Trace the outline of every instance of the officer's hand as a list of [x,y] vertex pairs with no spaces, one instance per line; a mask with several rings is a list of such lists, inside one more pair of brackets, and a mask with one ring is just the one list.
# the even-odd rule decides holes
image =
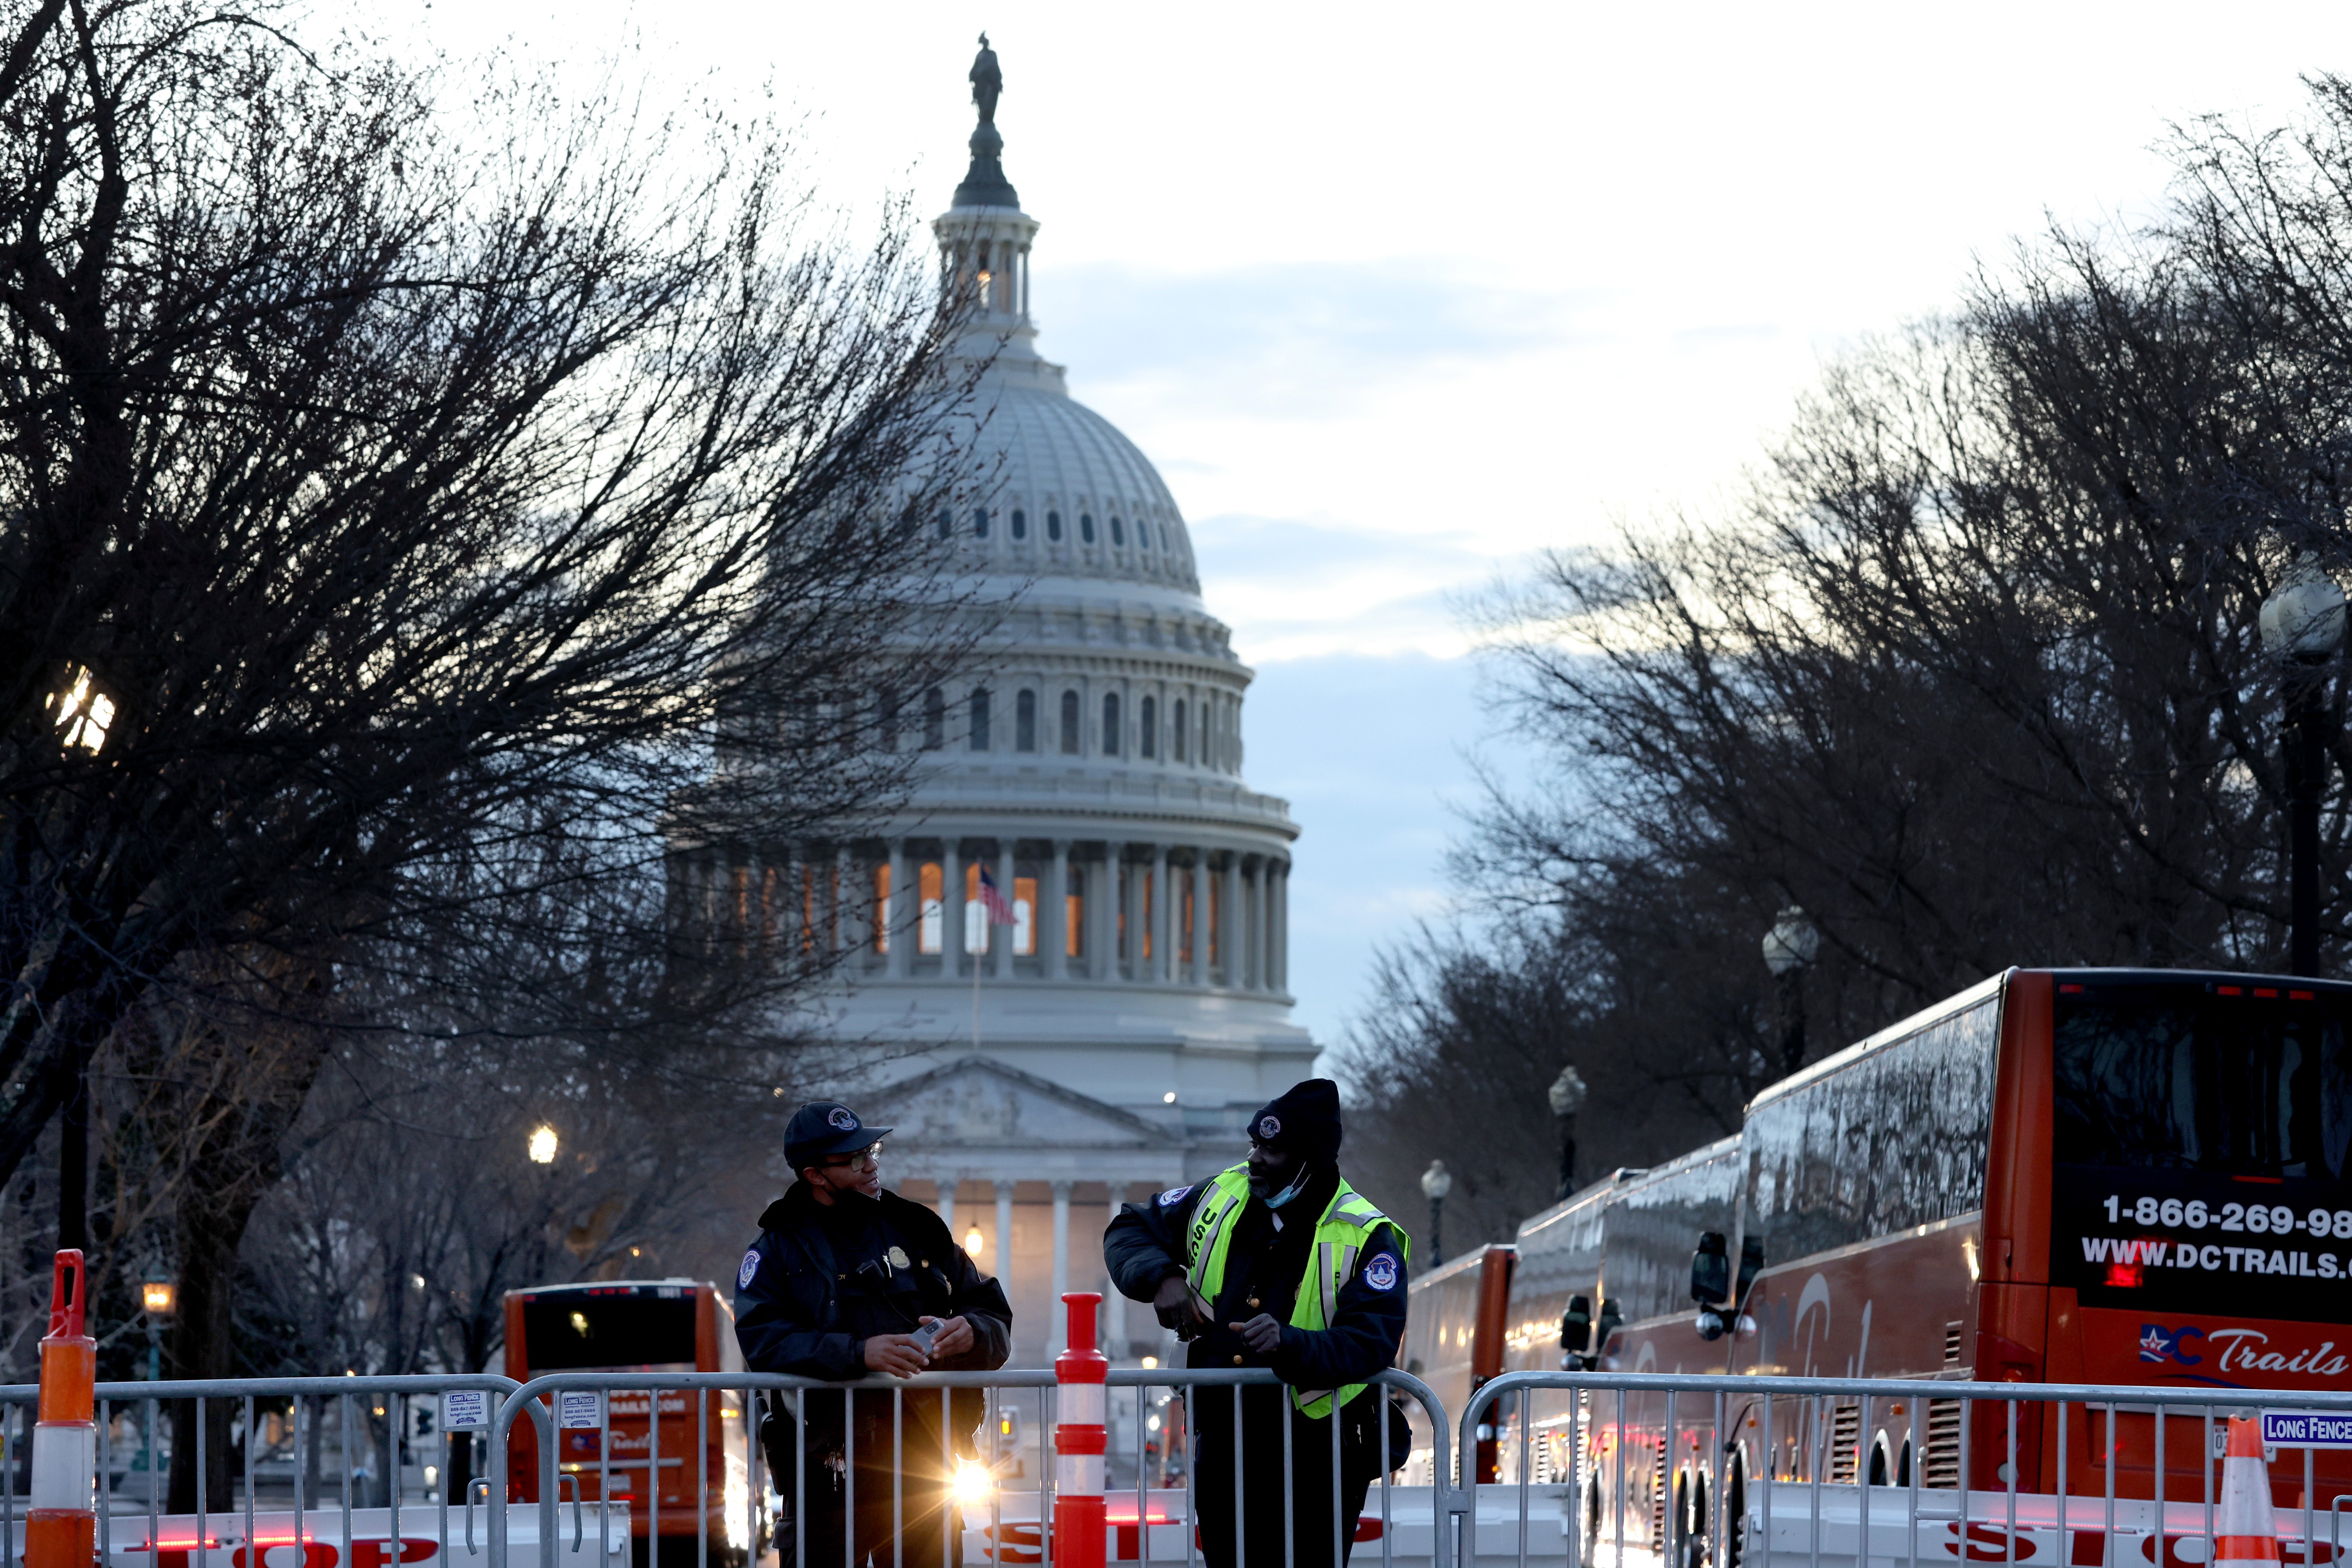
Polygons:
[[[974,1333],[970,1321],[962,1315],[946,1319],[933,1342],[931,1353],[934,1359],[953,1355],[971,1349],[974,1342]],[[918,1321],[926,1325],[942,1321],[926,1316]]]
[[911,1377],[925,1370],[928,1359],[919,1345],[911,1336],[903,1334],[877,1334],[865,1340],[864,1360],[868,1369],[895,1376]]
[[1177,1331],[1202,1319],[1192,1304],[1192,1294],[1185,1278],[1181,1275],[1171,1275],[1160,1284],[1152,1302],[1154,1311],[1161,1327],[1171,1331]]
[[1268,1313],[1261,1313],[1246,1321],[1229,1324],[1229,1329],[1242,1339],[1253,1352],[1261,1355],[1271,1354],[1280,1345],[1282,1324]]

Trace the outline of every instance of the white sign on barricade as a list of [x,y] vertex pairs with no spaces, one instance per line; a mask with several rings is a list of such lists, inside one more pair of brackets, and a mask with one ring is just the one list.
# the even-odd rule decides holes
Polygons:
[[[1746,1568],[1857,1568],[1865,1504],[1868,1520],[1867,1568],[1908,1568],[1909,1563],[2015,1563],[2021,1568],[2200,1568],[2212,1561],[2203,1502],[2167,1502],[2160,1531],[2153,1501],[2078,1496],[2068,1498],[2062,1521],[2056,1497],[1979,1490],[1968,1494],[1964,1520],[1960,1493],[1923,1489],[1915,1519],[1908,1489],[1784,1482],[1752,1489],[1746,1511]],[[2316,1543],[2306,1551],[2300,1510],[2280,1509],[2275,1522],[2283,1563],[2328,1564],[2336,1561],[2324,1510],[2315,1517]],[[2109,1506],[2113,1506],[2114,1541],[2106,1540]],[[1770,1517],[1769,1537],[1765,1525],[1768,1489]]]
[[2352,1412],[2264,1409],[2261,1414],[2262,1437],[2263,1444],[2275,1447],[2352,1448]]
[[[116,1514],[108,1521],[110,1541],[100,1568],[400,1568],[413,1563],[436,1568],[484,1568],[488,1560],[488,1513],[479,1505],[473,1511],[473,1552],[467,1552],[465,1509],[450,1507],[446,1561],[437,1535],[438,1509],[429,1503],[403,1506],[397,1540],[393,1536],[390,1509],[352,1509],[349,1542],[344,1538],[342,1510],[304,1510],[298,1544],[297,1516],[290,1510],[256,1510],[248,1541],[243,1510],[205,1516],[205,1538],[199,1544],[196,1515],[162,1515],[151,1544],[147,1514]],[[596,1502],[575,1508],[568,1500],[560,1508],[556,1562],[564,1568],[629,1568],[631,1547],[629,1508],[613,1504],[608,1524]],[[507,1509],[509,1562],[539,1563],[539,1508],[514,1504]],[[15,1521],[16,1562],[24,1562],[25,1521]]]

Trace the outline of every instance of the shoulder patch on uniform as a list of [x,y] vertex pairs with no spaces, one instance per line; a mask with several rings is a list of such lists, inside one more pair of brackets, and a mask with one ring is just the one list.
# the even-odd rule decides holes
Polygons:
[[1192,1193],[1192,1187],[1183,1186],[1166,1190],[1160,1194],[1156,1201],[1160,1207],[1172,1207],[1181,1203]]
[[1370,1260],[1364,1270],[1365,1281],[1374,1289],[1385,1292],[1394,1289],[1400,1279],[1399,1260],[1394,1254],[1381,1252]]
[[739,1288],[748,1288],[758,1269],[761,1260],[761,1255],[758,1248],[747,1249],[739,1269]]

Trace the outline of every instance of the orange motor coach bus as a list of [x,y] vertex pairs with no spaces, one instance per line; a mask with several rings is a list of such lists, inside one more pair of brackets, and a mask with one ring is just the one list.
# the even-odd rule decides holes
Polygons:
[[[1683,1398],[1669,1454],[1662,1399],[1633,1395],[1625,1405],[1623,1496],[1580,1498],[1588,1539],[1623,1537],[1678,1563],[1695,1563],[1706,1539],[1711,1456],[1722,1439],[1727,1489],[1759,1474],[1788,1479],[1856,1481],[1996,1490],[2007,1486],[2005,1410],[1982,1405],[1964,1450],[1958,1402],[1935,1397],[1934,1383],[1955,1380],[2126,1385],[2150,1393],[2113,1410],[2117,1496],[2157,1495],[2156,1393],[2167,1387],[2352,1390],[2352,984],[2170,970],[2009,970],[1807,1068],[1755,1097],[1734,1149],[1737,1214],[1725,1229],[1679,1239],[1710,1255],[1667,1311],[1614,1272],[1604,1244],[1571,1248],[1592,1306],[1564,1327],[1599,1369],[1921,1379],[1919,1400],[1830,1404],[1727,1401],[1728,1433],[1713,1431],[1706,1398]],[[1543,1227],[1616,1230],[1630,1194],[1657,1173],[1627,1173],[1523,1227],[1517,1268],[1523,1287],[1545,1273]],[[2058,1424],[2050,1405],[2020,1405],[2018,1488],[2048,1494],[2059,1484]],[[2105,1487],[2107,1410],[2075,1407],[2065,1425],[2067,1490],[2095,1495]],[[2167,1419],[2164,1495],[2201,1499],[2208,1460],[2202,1413]],[[2314,1454],[2314,1506],[2352,1490],[2352,1455]],[[2304,1456],[2284,1451],[2270,1473],[2279,1506],[2303,1505]],[[1695,1300],[1701,1276],[1723,1280],[1734,1265],[1750,1283],[1736,1302]],[[1617,1443],[1615,1396],[1591,1400],[1587,1443]],[[1559,1365],[1570,1349],[1546,1331],[1542,1353]],[[1535,1435],[1565,1416],[1538,1401]]]
[[[729,1300],[716,1285],[686,1279],[539,1287],[508,1292],[504,1301],[507,1375],[524,1383],[540,1374],[573,1372],[649,1373],[742,1372]],[[751,1536],[747,1461],[749,1428],[740,1390],[665,1390],[659,1394],[658,1563],[694,1563],[698,1528],[708,1528],[710,1563],[738,1568],[747,1562]],[[620,1390],[608,1395],[609,1455],[600,1450],[600,1430],[558,1430],[560,1472],[576,1477],[583,1502],[599,1501],[601,1479],[610,1476],[611,1500],[629,1504],[635,1563],[647,1568],[656,1499],[646,1479],[656,1460],[650,1394]],[[522,1418],[512,1427],[509,1453],[509,1501],[538,1501],[539,1461],[535,1425]]]

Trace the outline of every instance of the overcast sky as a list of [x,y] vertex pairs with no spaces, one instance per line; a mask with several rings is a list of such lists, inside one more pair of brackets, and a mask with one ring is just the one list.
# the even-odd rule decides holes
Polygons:
[[582,63],[615,49],[656,86],[770,108],[803,127],[804,169],[824,201],[866,208],[894,189],[936,213],[964,170],[973,36],[986,26],[1003,64],[1004,166],[1041,230],[1032,290],[1044,353],[1068,365],[1072,393],[1120,425],[1160,468],[1193,528],[1208,600],[1259,676],[1245,713],[1250,783],[1290,798],[1300,826],[1291,910],[1298,1016],[1328,1044],[1360,1005],[1373,950],[1448,908],[1442,861],[1478,749],[1510,772],[1526,763],[1480,717],[1477,672],[1451,606],[1540,544],[1599,541],[1622,521],[1716,504],[1826,357],[1857,336],[1937,309],[2044,220],[2128,226],[2161,201],[2167,123],[2206,113],[2268,125],[2299,110],[2301,74],[2352,68],[2352,9],[2339,5],[1402,5],[930,4],[486,5],[377,0],[370,26],[412,46]]

